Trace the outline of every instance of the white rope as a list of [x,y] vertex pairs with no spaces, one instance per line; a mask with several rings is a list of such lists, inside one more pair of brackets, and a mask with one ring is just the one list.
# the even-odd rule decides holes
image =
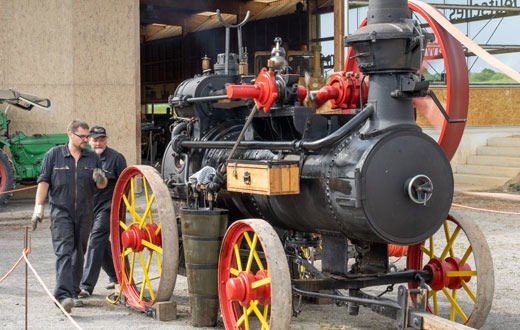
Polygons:
[[486,212],[493,213],[501,214],[516,215],[520,215],[520,213],[516,212],[502,211],[492,210],[480,208],[472,207],[459,204],[452,203],[452,206],[469,209],[473,210]]
[[71,322],[78,330],[82,330],[82,329],[74,320],[69,313],[67,313],[63,307],[56,299],[51,293],[49,289],[47,288],[42,280],[29,261],[26,254],[26,252],[24,249],[23,256],[24,258],[26,263],[34,274],[37,279],[45,290],[49,296],[56,304]]

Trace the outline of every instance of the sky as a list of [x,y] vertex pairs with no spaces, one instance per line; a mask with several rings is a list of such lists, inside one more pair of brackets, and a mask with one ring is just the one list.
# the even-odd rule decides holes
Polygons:
[[[520,46],[520,12],[518,16],[499,18],[455,25],[457,28],[479,44],[503,44]],[[366,16],[367,7],[350,10],[349,17],[348,32],[351,33],[356,30],[360,23]],[[520,72],[520,52],[507,54],[495,55],[500,61]],[[333,36],[333,13],[328,13],[321,21],[321,25],[322,37]],[[471,72],[480,72],[486,68],[495,69],[482,60],[477,57],[469,57],[467,62]],[[322,53],[325,55],[333,53],[333,41],[322,44]],[[470,1],[457,1],[434,0],[425,2],[432,3],[450,3],[465,4]],[[493,2],[512,5],[518,5],[516,0],[495,0]],[[489,4],[492,0],[472,0],[472,4]],[[446,17],[458,15],[451,10],[445,10],[444,13]],[[474,16],[478,13],[474,11]]]

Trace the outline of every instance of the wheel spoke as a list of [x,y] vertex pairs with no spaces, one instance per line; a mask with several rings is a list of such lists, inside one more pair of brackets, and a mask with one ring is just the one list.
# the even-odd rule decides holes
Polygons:
[[[447,297],[451,304],[451,307],[450,316],[453,312],[453,310],[457,312],[462,318],[465,323],[468,319],[468,318],[461,308],[456,299],[456,291],[455,289],[453,295],[449,293],[449,291],[445,288],[443,288],[442,291],[446,297]],[[450,320],[455,321],[454,317],[450,317]]]
[[[453,249],[452,251],[453,244],[455,241],[460,231],[460,227],[458,225],[457,227],[450,236],[448,230],[446,236],[447,241],[446,246],[443,251],[440,257],[439,256],[440,261],[445,259],[447,254],[450,253],[450,257],[454,255]],[[443,222],[446,224],[447,222],[448,221]]]
[[459,263],[459,266],[461,266],[465,264],[468,259],[471,255],[473,251],[472,247],[470,246],[469,246],[463,256]]
[[[263,320],[267,320],[267,318],[269,310],[269,305],[264,305],[264,311],[262,315],[263,319]],[[269,328],[269,327],[266,323],[266,326],[264,326],[263,325],[262,330],[268,330]]]
[[130,248],[127,248],[122,254],[123,257],[125,257],[130,254],[135,252]]
[[128,226],[126,226],[126,224],[124,222],[120,221],[119,222],[120,227],[124,230],[128,230]]
[[154,251],[158,253],[158,254],[162,254],[162,250],[163,251],[161,247],[144,240],[140,242],[142,243],[141,244]]
[[267,278],[254,282],[251,285],[252,288],[255,289],[257,288],[271,283],[271,281],[270,277],[267,277]]
[[155,223],[153,221],[153,216],[151,212],[151,210],[153,203],[155,199],[155,195],[152,195],[148,202],[147,200],[147,206],[141,218],[140,216],[139,226],[141,230],[146,223],[146,219],[149,218],[149,223],[151,224]]
[[241,260],[240,255],[238,244],[234,244],[234,249],[236,261],[237,267],[239,272],[242,271],[242,264]]
[[255,232],[252,242],[247,232],[243,234],[251,250],[251,252],[248,258],[247,266],[246,267],[246,271],[250,271],[252,264],[252,256],[256,262],[256,264],[260,270],[264,270],[265,269],[256,249],[258,238]]
[[267,323],[266,319],[263,314],[258,308],[258,301],[252,301],[251,304],[253,308],[253,310],[256,315],[258,319],[261,323],[262,325],[262,329],[269,329],[269,325]]
[[251,270],[252,263],[254,255],[256,252],[256,245],[258,241],[258,238],[255,232],[252,242],[247,232],[244,232],[244,236],[248,244],[250,249],[248,258],[245,271],[248,272]]
[[467,294],[474,303],[478,302],[477,301],[475,293],[473,292],[465,282],[462,282],[462,286]]

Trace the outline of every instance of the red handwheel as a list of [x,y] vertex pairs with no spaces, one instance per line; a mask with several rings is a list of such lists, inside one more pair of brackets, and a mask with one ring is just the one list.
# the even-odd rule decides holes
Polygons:
[[171,297],[176,281],[179,257],[178,229],[172,201],[168,190],[159,174],[152,166],[130,166],[123,171],[115,187],[112,204],[111,221],[111,244],[113,260],[118,280],[127,303],[138,310],[144,311],[146,306],[150,306],[157,302],[168,301]]

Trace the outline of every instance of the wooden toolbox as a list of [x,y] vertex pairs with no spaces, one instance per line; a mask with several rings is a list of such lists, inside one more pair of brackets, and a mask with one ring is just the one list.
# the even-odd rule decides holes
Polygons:
[[227,191],[250,193],[253,194],[270,195],[299,194],[299,167],[297,161],[275,161],[261,160],[257,161],[237,160],[230,160],[227,164]]

